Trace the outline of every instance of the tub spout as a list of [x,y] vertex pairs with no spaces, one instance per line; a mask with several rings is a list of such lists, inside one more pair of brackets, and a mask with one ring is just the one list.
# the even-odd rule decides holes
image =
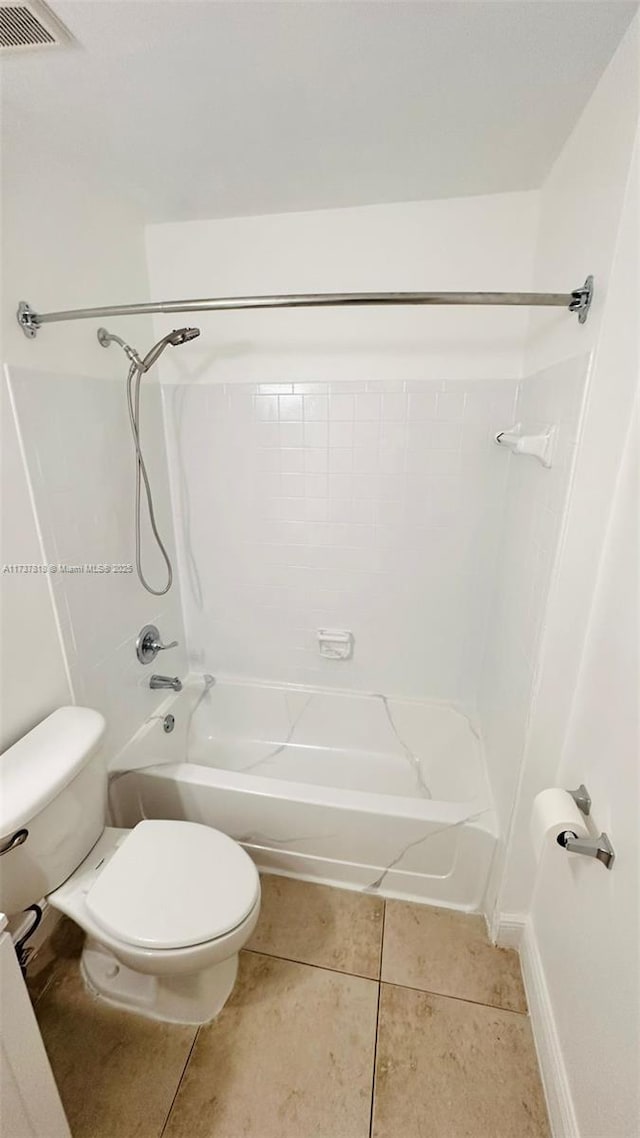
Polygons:
[[149,686],[152,690],[163,689],[170,689],[176,692],[180,692],[182,689],[182,681],[177,677],[171,677],[160,675],[151,675]]

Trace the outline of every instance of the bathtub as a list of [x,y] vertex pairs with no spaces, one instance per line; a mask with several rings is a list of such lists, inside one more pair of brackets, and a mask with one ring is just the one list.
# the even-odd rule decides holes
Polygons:
[[[262,870],[384,895],[472,911],[480,911],[498,834],[480,740],[466,717],[449,705],[319,689],[200,677],[189,682],[178,696],[171,696],[111,764],[110,807],[115,825],[132,826],[142,818],[174,818],[201,822],[219,828],[242,844]],[[167,712],[175,717],[175,729],[166,735],[161,720]]]

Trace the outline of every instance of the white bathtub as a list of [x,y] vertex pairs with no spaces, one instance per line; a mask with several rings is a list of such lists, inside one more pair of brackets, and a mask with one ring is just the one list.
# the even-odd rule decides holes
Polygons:
[[221,679],[206,690],[201,677],[162,707],[176,717],[176,729],[166,736],[158,719],[150,720],[112,765],[111,805],[116,825],[131,826],[143,817],[183,818],[215,826],[239,840],[263,870],[472,911],[480,910],[498,833],[480,743],[466,718],[450,706],[367,695]]

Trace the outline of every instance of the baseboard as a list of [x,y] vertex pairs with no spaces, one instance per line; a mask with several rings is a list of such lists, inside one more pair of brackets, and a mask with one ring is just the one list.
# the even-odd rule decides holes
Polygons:
[[520,913],[496,913],[488,924],[488,930],[490,938],[498,947],[520,949],[527,920],[526,914]]
[[522,971],[539,1065],[546,1098],[551,1130],[553,1138],[580,1138],[579,1130],[547,984],[535,934],[530,921],[526,920],[521,928],[520,951]]

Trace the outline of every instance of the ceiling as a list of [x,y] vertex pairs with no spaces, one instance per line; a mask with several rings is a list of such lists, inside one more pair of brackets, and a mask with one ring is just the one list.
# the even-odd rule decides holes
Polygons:
[[137,204],[148,222],[302,210],[529,189],[540,186],[637,8],[636,3],[571,0],[464,0],[381,0],[262,0],[52,0],[51,6],[76,39],[75,47],[5,56],[3,84],[5,146],[28,158],[32,176],[45,179],[58,162],[86,183],[105,186]]

